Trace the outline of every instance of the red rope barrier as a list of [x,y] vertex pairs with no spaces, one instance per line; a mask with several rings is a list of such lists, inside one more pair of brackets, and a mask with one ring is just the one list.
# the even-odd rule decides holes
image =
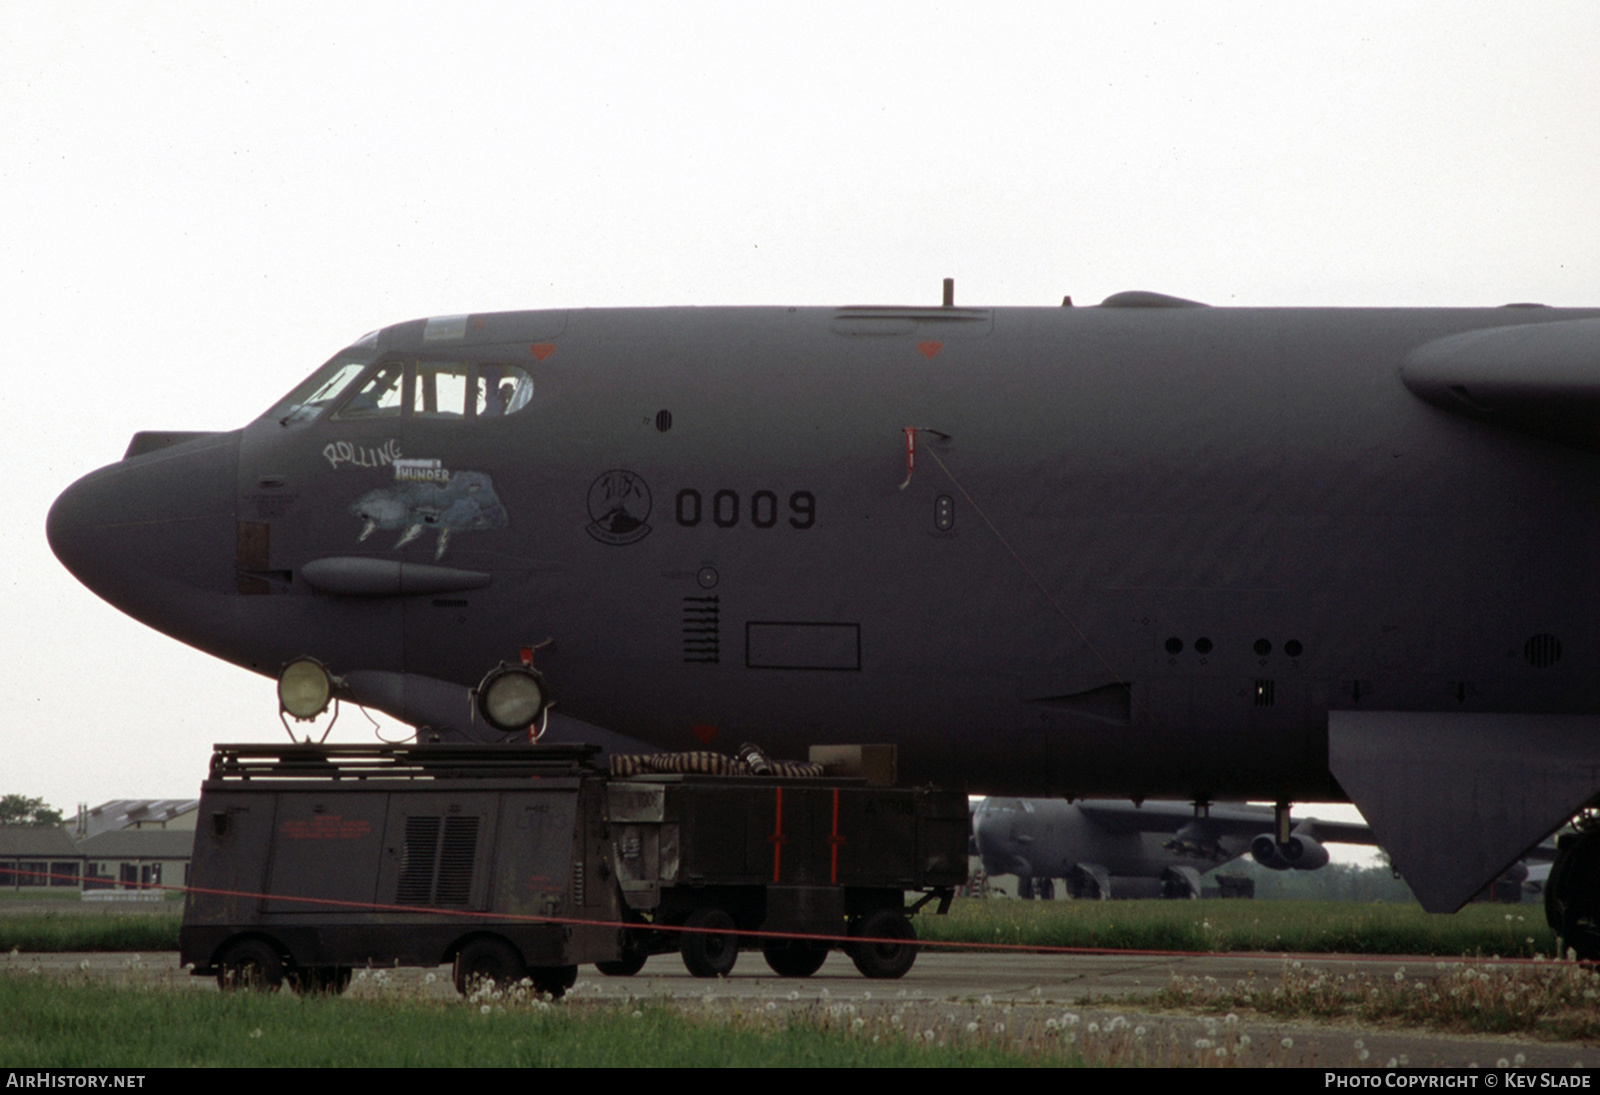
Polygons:
[[[1074,956],[1115,956],[1157,958],[1231,957],[1235,958],[1292,961],[1402,963],[1426,960],[1468,964],[1550,965],[1551,959],[1376,954],[1372,955],[1249,951],[1198,951],[1081,947],[1038,944],[887,938],[751,929],[727,929],[570,917],[537,916],[528,914],[377,903],[201,887],[128,882],[116,884],[140,890],[196,893],[214,896],[250,898],[335,907],[355,911],[425,914],[486,921],[560,925],[581,925],[639,931],[706,934],[813,942],[886,944],[969,951]],[[41,878],[79,880],[79,876],[12,870],[12,874]]]

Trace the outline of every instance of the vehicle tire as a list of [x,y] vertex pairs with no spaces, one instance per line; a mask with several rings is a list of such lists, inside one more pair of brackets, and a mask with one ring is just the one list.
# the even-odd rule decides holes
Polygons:
[[1600,831],[1562,836],[1558,855],[1552,866],[1545,890],[1545,908],[1548,925],[1559,936],[1564,955],[1570,949],[1579,960],[1589,962],[1600,961]]
[[867,939],[896,940],[901,942],[852,942],[849,948],[851,958],[859,971],[868,978],[891,979],[902,977],[912,967],[917,953],[915,928],[899,910],[881,909],[862,918],[851,934]]
[[327,966],[315,966],[288,971],[287,979],[294,990],[302,995],[340,995],[348,988],[352,979],[352,971],[350,967]]
[[578,970],[576,965],[556,967],[537,967],[530,970],[528,974],[535,989],[555,999],[562,997],[568,989],[572,988],[576,981]]
[[611,977],[628,977],[637,974],[644,966],[648,956],[644,953],[629,946],[625,946],[617,960],[596,962],[596,967],[603,975]]
[[484,937],[468,941],[457,953],[454,965],[454,979],[457,990],[464,996],[469,995],[479,983],[487,981],[503,991],[529,975],[518,951],[504,940],[496,937]]
[[684,963],[691,975],[700,978],[727,977],[734,966],[738,956],[739,939],[731,933],[737,929],[732,917],[722,909],[714,907],[702,907],[691,912],[685,922],[685,927],[708,930],[681,933],[680,950]]
[[595,963],[598,970],[607,977],[624,977],[636,975],[643,967],[651,952],[647,950],[643,931],[623,930],[619,935],[619,952],[618,959]]
[[1017,895],[1019,899],[1030,900],[1035,897],[1033,877],[1026,875],[1018,875]]
[[224,952],[218,962],[217,978],[219,986],[223,991],[246,990],[273,992],[280,988],[284,979],[284,961],[276,944],[263,939],[247,939],[232,944]]
[[768,965],[779,977],[809,977],[819,970],[827,958],[830,948],[826,943],[789,939],[772,939],[763,942],[763,954]]

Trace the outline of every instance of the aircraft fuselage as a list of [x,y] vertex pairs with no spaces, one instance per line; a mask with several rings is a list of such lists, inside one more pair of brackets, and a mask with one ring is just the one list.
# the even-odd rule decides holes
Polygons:
[[[268,676],[300,654],[324,660],[362,701],[418,723],[473,735],[465,689],[530,645],[562,712],[667,748],[731,748],[750,739],[777,757],[826,742],[897,742],[903,776],[988,793],[1342,799],[1328,766],[1330,710],[1595,713],[1597,461],[1593,451],[1452,414],[1417,397],[1400,375],[1409,354],[1441,337],[1487,328],[1594,320],[1600,313],[1547,310],[1327,310],[1101,307],[1048,309],[680,309],[511,313],[399,324],[345,353],[361,369],[410,370],[404,401],[385,410],[280,407],[242,429],[165,446],[85,477],[51,511],[51,540],[63,562],[107,601],[190,644]],[[418,394],[430,367],[489,391],[498,377],[526,375],[533,394],[519,409],[450,413]],[[906,429],[918,429],[909,484]]]

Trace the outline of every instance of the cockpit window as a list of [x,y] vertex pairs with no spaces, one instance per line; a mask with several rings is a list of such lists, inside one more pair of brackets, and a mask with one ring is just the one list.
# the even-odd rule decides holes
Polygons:
[[479,375],[476,412],[478,417],[491,417],[513,414],[525,407],[533,398],[534,381],[522,368],[510,365],[483,364],[478,367]]
[[401,362],[391,362],[382,366],[368,378],[338,412],[339,418],[399,417],[404,409],[405,367]]
[[522,409],[532,400],[534,379],[521,367],[504,364],[448,362],[424,360],[409,363],[391,362],[382,365],[359,385],[335,416],[341,419],[384,417],[463,419],[502,417]]
[[467,414],[469,382],[471,378],[471,367],[465,364],[422,362],[417,365],[411,413],[415,416],[461,418]]
[[353,347],[336,356],[305,380],[268,412],[267,417],[274,418],[284,427],[301,425],[314,419],[322,409],[336,402],[345,391],[368,366],[374,355],[369,349],[363,352]]

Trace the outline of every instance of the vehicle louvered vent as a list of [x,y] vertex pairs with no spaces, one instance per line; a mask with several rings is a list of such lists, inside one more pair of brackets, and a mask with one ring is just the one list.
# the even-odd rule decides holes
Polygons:
[[464,906],[469,903],[480,819],[476,816],[411,816],[406,819],[405,840],[396,899],[402,905]]
[[413,905],[428,904],[431,898],[441,818],[412,816],[406,819],[405,837],[397,896],[397,903]]
[[435,898],[435,903],[441,905],[465,905],[469,901],[479,822],[478,816],[445,818]]

